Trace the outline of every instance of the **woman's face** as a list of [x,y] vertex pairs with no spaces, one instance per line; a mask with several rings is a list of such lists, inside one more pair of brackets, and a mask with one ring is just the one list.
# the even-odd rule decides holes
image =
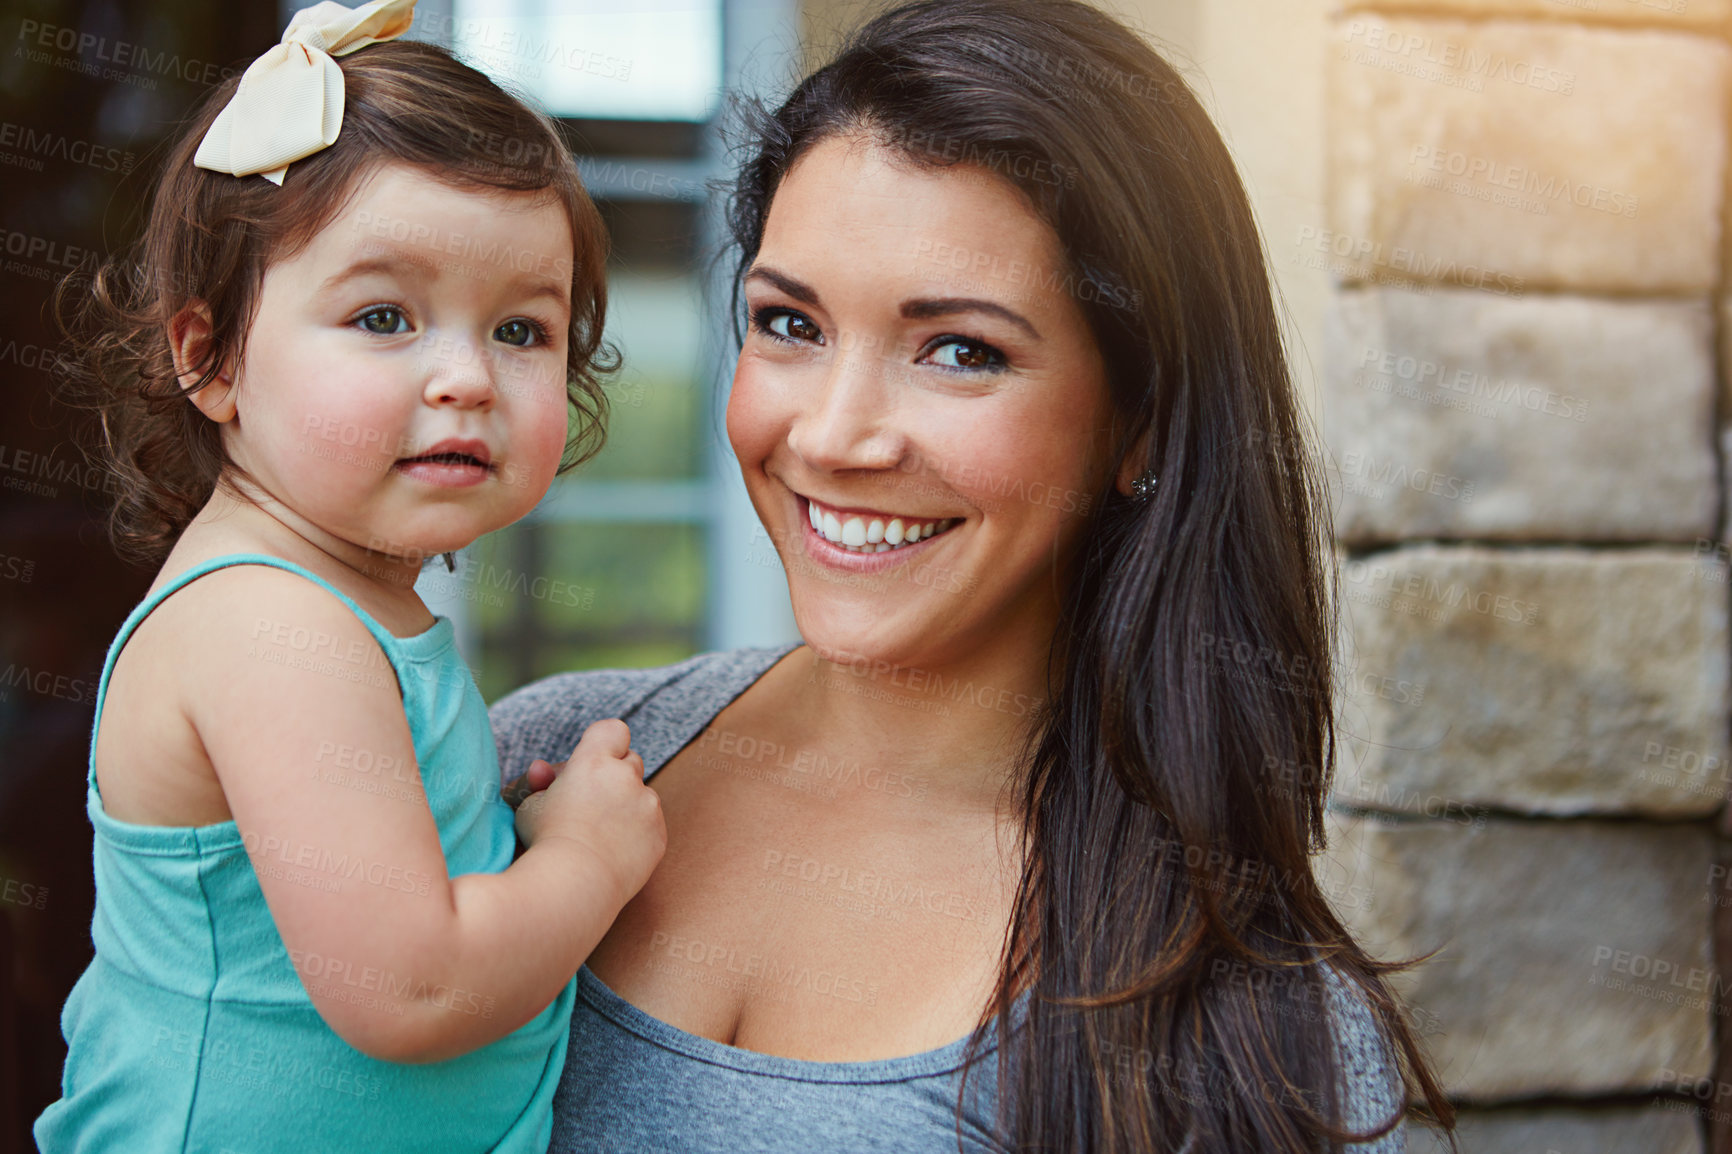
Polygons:
[[931,666],[1012,646],[1045,648],[1054,628],[1065,563],[1087,529],[1110,449],[1110,416],[1103,364],[1076,297],[1059,240],[1010,183],[979,168],[921,169],[859,136],[826,138],[795,163],[774,196],[761,248],[745,279],[750,328],[738,361],[727,416],[728,433],[756,511],[774,540],[789,579],[794,610],[803,638],[826,657]]

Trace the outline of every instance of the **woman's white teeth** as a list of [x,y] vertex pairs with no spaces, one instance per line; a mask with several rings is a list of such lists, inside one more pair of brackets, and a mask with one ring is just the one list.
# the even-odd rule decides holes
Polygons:
[[816,503],[808,501],[809,519],[814,530],[831,542],[849,550],[868,553],[889,551],[905,544],[912,544],[953,527],[958,521],[954,518],[925,521],[905,520],[899,517],[889,519],[849,516],[843,517],[829,510],[821,510]]

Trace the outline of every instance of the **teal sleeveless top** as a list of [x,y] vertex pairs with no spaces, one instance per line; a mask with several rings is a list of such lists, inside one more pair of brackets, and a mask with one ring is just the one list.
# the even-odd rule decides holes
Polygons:
[[[550,1139],[553,1097],[564,1065],[576,978],[534,1020],[496,1042],[446,1062],[401,1065],[370,1058],[346,1044],[319,1017],[275,927],[257,881],[256,868],[321,875],[289,853],[250,856],[234,821],[195,827],[143,827],[106,815],[95,782],[93,729],[86,807],[95,832],[95,957],[70,994],[61,1019],[68,1050],[61,1095],[35,1122],[34,1136],[44,1154],[80,1151],[211,1154],[364,1151],[546,1151]],[[339,590],[300,566],[264,555],[238,554],[211,559],[178,576],[131,612],[108,651],[96,699],[97,726],[114,661],[136,627],[164,599],[207,572],[238,564],[268,565],[304,576],[339,598],[376,638],[400,686],[425,798],[435,818],[449,875],[501,872],[512,863],[515,847],[513,813],[499,798],[498,761],[485,705],[457,650],[448,618],[412,638],[396,638]],[[314,768],[326,783],[372,792],[395,789],[419,803],[423,792],[366,759],[334,749],[330,764]],[[300,959],[309,981],[340,988],[346,1000],[377,999],[394,976],[344,967],[309,955]],[[492,1013],[486,1000],[471,991],[430,989],[424,995],[457,1013]],[[384,668],[330,660],[340,676],[384,676]]]

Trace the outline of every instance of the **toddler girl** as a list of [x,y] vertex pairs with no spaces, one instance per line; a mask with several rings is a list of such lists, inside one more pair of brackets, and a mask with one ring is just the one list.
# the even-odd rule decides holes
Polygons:
[[112,522],[120,543],[164,561],[151,591],[120,629],[103,668],[89,771],[88,812],[95,829],[95,958],[66,1002],[63,1093],[34,1126],[42,1151],[544,1151],[580,963],[658,862],[665,839],[659,807],[620,721],[595,724],[537,803],[539,837],[519,859],[484,705],[454,646],[451,622],[432,616],[411,588],[421,563],[521,518],[600,434],[605,235],[553,125],[438,48],[393,39],[409,26],[413,0],[381,0],[352,11],[329,1],[297,14],[281,43],[210,97],[168,159],[137,254],[99,273],[86,307],[85,376],[102,391],[102,438],[122,494]]

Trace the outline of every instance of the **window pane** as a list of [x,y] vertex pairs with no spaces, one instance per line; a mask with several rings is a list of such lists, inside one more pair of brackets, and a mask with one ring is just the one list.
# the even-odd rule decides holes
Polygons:
[[520,525],[477,542],[460,577],[476,591],[469,603],[482,640],[477,676],[484,697],[490,701],[533,679],[571,670],[610,667],[641,667],[681,661],[701,648],[706,578],[701,524],[586,523],[554,525]]
[[698,282],[689,275],[657,275],[618,270],[610,272],[606,337],[622,354],[622,368],[606,385],[610,406],[608,441],[599,456],[572,475],[576,480],[690,478],[702,472],[700,417],[706,412],[699,380],[703,317]]
[[622,119],[704,121],[712,115],[721,89],[721,0],[456,0],[450,40],[453,50],[502,83],[533,97],[554,116]]
[[606,337],[622,354],[622,367],[606,385],[610,406],[608,444],[594,460],[557,481],[538,518],[493,534],[468,551],[464,569],[449,579],[434,571],[425,580],[457,585],[480,641],[477,677],[488,700],[530,680],[566,670],[657,665],[681,660],[702,648],[706,608],[705,505],[691,499],[703,471],[700,418],[707,410],[699,384],[703,319],[699,283],[689,274],[616,268],[610,270]]

